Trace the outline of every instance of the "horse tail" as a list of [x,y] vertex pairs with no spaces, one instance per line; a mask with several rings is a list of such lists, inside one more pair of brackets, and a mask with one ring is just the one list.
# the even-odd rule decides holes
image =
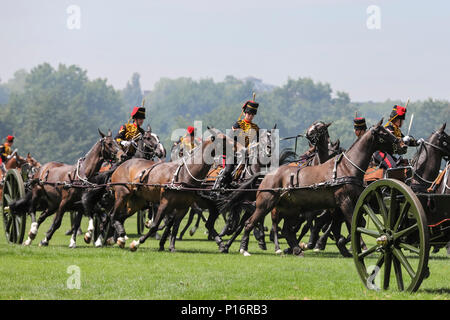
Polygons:
[[220,213],[226,212],[235,207],[244,201],[251,192],[245,190],[251,189],[251,187],[255,187],[255,183],[258,178],[264,174],[260,173],[255,173],[250,180],[242,184],[241,186],[231,193],[231,195],[225,199],[219,201],[218,209]]

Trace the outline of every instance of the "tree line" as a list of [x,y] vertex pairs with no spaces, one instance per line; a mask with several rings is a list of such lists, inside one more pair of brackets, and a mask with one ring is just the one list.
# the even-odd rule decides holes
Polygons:
[[[202,120],[204,129],[208,125],[224,130],[230,128],[239,117],[243,103],[251,98],[255,90],[260,106],[255,121],[261,128],[271,128],[276,124],[282,137],[304,133],[307,127],[317,120],[334,122],[329,129],[333,140],[339,138],[343,147],[349,147],[354,141],[353,120],[355,113],[366,118],[369,126],[384,117],[386,121],[394,104],[404,105],[405,101],[363,102],[352,102],[348,93],[333,90],[330,84],[314,81],[308,78],[288,79],[283,86],[266,85],[256,78],[238,79],[230,75],[220,82],[209,79],[194,80],[190,78],[169,79],[164,77],[156,83],[152,91],[145,95],[140,84],[140,74],[134,73],[124,89],[119,90],[108,84],[107,79],[89,79],[86,71],[75,65],[67,66],[62,64],[55,68],[45,62],[29,71],[19,70],[10,81],[0,84],[0,135],[1,139],[12,133],[16,136],[15,145],[20,154],[30,153],[42,163],[53,161],[73,163],[87,152],[98,138],[97,128],[106,131],[110,129],[116,134],[121,125],[128,121],[132,107],[141,103],[144,98],[147,111],[145,126],[150,125],[153,131],[159,135],[166,148],[170,149],[172,130],[194,124],[194,120]],[[410,133],[416,138],[426,138],[444,122],[450,119],[450,101],[430,99],[409,103],[405,128],[409,123],[409,118],[414,113],[416,117]],[[299,139],[299,151],[305,150],[307,146],[306,140]],[[293,147],[293,141],[286,141],[280,147]]]

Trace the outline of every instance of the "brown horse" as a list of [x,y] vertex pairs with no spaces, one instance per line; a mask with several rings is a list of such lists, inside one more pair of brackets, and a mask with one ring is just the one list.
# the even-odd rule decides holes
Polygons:
[[[28,168],[32,170],[31,171],[35,170],[41,166],[39,162],[37,161],[28,153],[26,158],[24,158],[20,157],[17,153],[14,153],[14,156],[9,159],[6,163],[5,166],[7,170],[14,169],[16,169],[21,170],[21,169],[24,165],[28,165]],[[0,199],[2,198],[3,192],[3,185],[0,185]],[[2,181],[4,177],[3,178],[3,174],[0,170],[0,181]]]
[[[305,165],[317,165],[325,162],[330,159],[332,155],[329,151],[329,143],[330,139],[328,131],[328,128],[332,123],[327,124],[320,121],[316,121],[306,130],[306,137],[315,148],[316,154],[311,162],[310,162]],[[271,213],[272,223],[272,229],[274,237],[275,251],[276,254],[282,254],[278,239],[278,225],[281,221],[281,217],[278,210],[274,208]],[[319,212],[305,213],[303,216],[311,217],[311,222],[313,216],[316,216]],[[284,222],[282,233],[286,233],[287,229],[293,227]],[[293,165],[299,170],[304,168],[302,165]],[[307,219],[302,219],[296,228],[300,228],[301,224]],[[304,227],[305,233],[311,224],[309,223],[305,229]],[[301,239],[302,235],[298,238]]]
[[[320,165],[307,167],[299,172],[296,167],[283,166],[265,176],[259,187],[256,198],[256,209],[252,216],[246,221],[245,232],[242,238],[240,252],[245,256],[249,255],[248,250],[249,234],[256,222],[264,218],[266,214],[276,208],[289,225],[296,225],[300,211],[319,210],[337,208],[336,212],[341,212],[350,223],[354,206],[363,188],[362,182],[364,173],[367,169],[372,155],[377,150],[391,152],[395,149],[404,147],[404,143],[382,126],[382,120],[369,130],[350,147],[348,151]],[[286,239],[294,254],[299,255],[303,254],[298,244],[295,233],[289,229],[286,235]]]
[[[124,247],[125,243],[124,237],[125,233],[120,217],[121,213],[129,216],[144,207],[148,202],[159,203],[159,207],[147,234],[131,244],[130,248],[133,252],[149,237],[156,232],[162,219],[167,214],[174,213],[175,217],[171,221],[177,221],[184,216],[191,205],[195,202],[202,207],[209,207],[209,216],[206,227],[219,246],[223,245],[222,240],[214,229],[214,225],[218,212],[213,203],[202,198],[196,193],[191,191],[174,190],[163,186],[168,184],[183,185],[199,187],[214,162],[204,160],[220,154],[216,150],[224,151],[220,148],[233,148],[235,142],[225,135],[214,130],[210,129],[213,134],[204,140],[201,145],[194,149],[190,155],[175,161],[156,164],[139,160],[130,160],[120,166],[113,174],[111,180],[115,194],[115,204],[111,214],[112,223],[116,229],[118,236],[117,242],[119,246]],[[175,238],[178,230],[172,231],[170,250],[174,251]],[[134,186],[130,183],[142,182],[146,185]],[[238,146],[239,151],[242,146]]]
[[[39,246],[47,246],[55,231],[60,227],[63,216],[66,210],[72,207],[75,202],[80,201],[84,188],[73,187],[73,184],[77,184],[90,185],[89,179],[99,171],[103,161],[115,160],[124,154],[120,147],[109,132],[107,136],[99,130],[101,138],[91,149],[84,158],[79,159],[76,165],[70,165],[57,162],[51,162],[44,165],[39,170],[34,176],[34,184],[32,188],[32,195],[30,209],[33,221],[28,238],[23,245],[30,245],[37,233],[39,227],[46,218],[56,212],[53,222],[46,234],[45,238],[40,242]],[[38,205],[42,205],[43,201],[45,209],[40,216],[37,223],[35,221],[35,213]],[[65,184],[69,184],[67,189]]]

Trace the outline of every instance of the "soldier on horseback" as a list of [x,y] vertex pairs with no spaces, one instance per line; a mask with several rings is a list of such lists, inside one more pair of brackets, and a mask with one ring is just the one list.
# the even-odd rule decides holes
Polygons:
[[142,127],[145,119],[145,108],[136,106],[132,109],[131,117],[128,122],[121,127],[115,139],[126,153],[128,158],[132,157],[136,151],[136,146],[134,142],[141,136],[144,135],[145,131]]
[[176,142],[174,144],[172,148],[172,151],[174,148],[178,148],[178,155],[180,158],[187,154],[197,146],[202,143],[200,138],[195,138],[194,133],[195,128],[192,126],[188,126],[187,129],[186,134],[182,137]]
[[0,147],[0,168],[3,174],[3,177],[6,173],[6,162],[11,158],[12,152],[12,148],[11,148],[14,142],[14,136],[8,135],[5,141]]
[[366,121],[364,117],[355,117],[353,121],[354,121],[354,130],[356,137],[360,137],[366,132],[367,128]]
[[[385,124],[385,128],[388,130],[398,138],[402,139],[406,146],[416,146],[417,144],[416,140],[411,136],[404,136],[402,132],[401,133],[401,128],[405,119],[406,111],[406,107],[398,105],[394,105],[393,109],[391,112],[389,121]],[[374,158],[377,163],[380,163],[381,167],[385,169],[395,168],[404,160],[400,157],[396,157],[393,155],[379,151],[374,153]],[[401,155],[405,154],[407,151],[406,147],[396,151],[396,154]]]
[[[241,138],[246,148],[250,145],[250,143],[255,141],[259,141],[259,128],[257,124],[253,123],[253,120],[257,112],[259,105],[256,101],[250,100],[243,105],[241,115],[235,124],[232,127],[234,134]],[[235,154],[233,161],[226,164],[223,176],[220,182],[220,187],[227,188],[231,183],[233,179],[232,174],[236,166],[237,159]],[[240,118],[244,115],[243,119]]]

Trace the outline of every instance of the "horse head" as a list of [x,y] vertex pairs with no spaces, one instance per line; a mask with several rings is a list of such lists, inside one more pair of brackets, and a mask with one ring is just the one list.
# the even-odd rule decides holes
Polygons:
[[383,118],[362,136],[372,137],[373,141],[372,142],[373,148],[374,151],[378,150],[386,152],[391,154],[394,153],[404,152],[406,146],[402,139],[398,138],[388,130],[382,125],[383,121]]
[[328,127],[332,124],[332,122],[328,123],[326,123],[322,121],[315,121],[306,131],[306,138],[309,140],[312,145],[317,147],[320,143],[328,143],[329,135],[328,131]]
[[99,128],[98,130],[99,134],[101,138],[99,142],[97,142],[101,144],[101,151],[100,155],[104,160],[109,161],[116,161],[122,158],[125,154],[117,142],[112,136],[112,132],[109,130],[107,135],[105,135]]

